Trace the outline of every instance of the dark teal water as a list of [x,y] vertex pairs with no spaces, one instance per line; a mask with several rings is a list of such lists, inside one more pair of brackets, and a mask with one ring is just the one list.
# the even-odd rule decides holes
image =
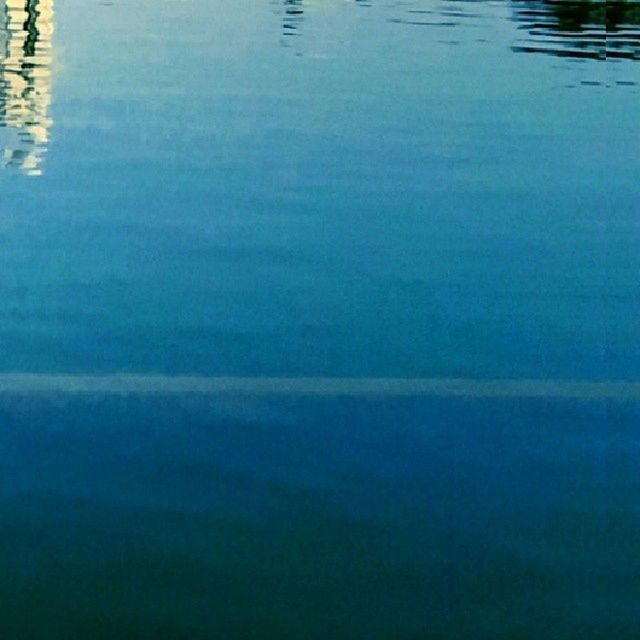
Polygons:
[[637,475],[639,403],[417,398],[391,399],[271,399],[174,397],[32,398],[2,396],[0,452],[0,626],[3,638],[106,638],[413,639],[635,638],[637,629],[640,488]]
[[388,640],[633,638],[640,626],[639,398],[440,397],[436,394],[298,397],[203,394],[35,392],[17,388],[15,374],[100,374],[493,379],[583,381],[640,381],[640,10],[636,3],[509,1],[205,0],[0,1],[0,361],[0,636],[1,640],[266,638]]

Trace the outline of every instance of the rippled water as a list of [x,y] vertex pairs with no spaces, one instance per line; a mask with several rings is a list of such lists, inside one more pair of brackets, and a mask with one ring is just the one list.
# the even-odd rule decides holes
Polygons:
[[6,371],[200,373],[227,375],[337,375],[636,379],[639,372],[638,291],[638,16],[636,4],[616,5],[604,14],[601,4],[530,2],[266,2],[89,3],[5,3],[1,136],[7,170],[0,172],[1,214],[0,368]]
[[[640,374],[640,4],[632,2],[405,0],[112,0],[0,0],[0,487],[0,638],[152,638],[547,639],[632,638],[638,626],[638,398]],[[140,375],[97,382],[92,375]]]
[[522,44],[515,45],[514,50],[538,53],[547,53],[561,57],[584,58],[593,58],[601,60],[612,60],[623,59],[636,60],[640,59],[640,4],[633,2],[589,2],[579,1],[531,2],[526,1],[514,1],[515,18],[523,24],[519,28],[526,29],[528,33]]

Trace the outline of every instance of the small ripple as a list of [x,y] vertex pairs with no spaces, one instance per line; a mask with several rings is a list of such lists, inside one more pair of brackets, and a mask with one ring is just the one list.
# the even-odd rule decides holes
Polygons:
[[387,21],[391,23],[419,26],[442,27],[454,27],[459,25],[459,22],[433,21],[417,21],[409,20],[398,18],[391,18]]

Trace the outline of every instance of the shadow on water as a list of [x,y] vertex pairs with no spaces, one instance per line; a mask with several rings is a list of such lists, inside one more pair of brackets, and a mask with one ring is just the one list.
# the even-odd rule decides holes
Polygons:
[[609,2],[550,0],[512,0],[514,20],[519,23],[519,28],[527,31],[529,35],[521,42],[514,46],[513,50],[518,52],[543,53],[561,57],[596,59],[604,60],[609,58],[640,59],[640,2]]
[[29,175],[39,175],[52,123],[49,113],[51,98],[51,67],[54,0],[0,0],[0,157],[3,166],[14,167]]

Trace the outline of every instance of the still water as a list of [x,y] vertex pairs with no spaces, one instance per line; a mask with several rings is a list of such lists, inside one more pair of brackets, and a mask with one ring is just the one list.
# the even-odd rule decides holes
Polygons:
[[21,389],[15,374],[171,376],[398,378],[582,382],[640,381],[640,6],[636,3],[427,0],[0,0],[0,375],[0,638],[349,638],[360,639],[631,638],[638,627],[640,401],[632,397],[460,398],[429,393],[362,397],[160,393],[123,394]]

